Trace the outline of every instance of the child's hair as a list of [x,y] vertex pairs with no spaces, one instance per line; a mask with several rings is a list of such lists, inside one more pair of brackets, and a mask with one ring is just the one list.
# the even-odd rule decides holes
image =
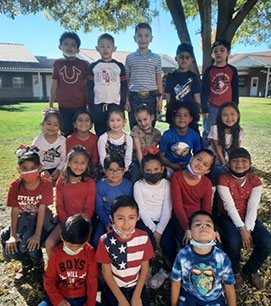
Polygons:
[[115,212],[120,208],[125,207],[129,207],[136,210],[138,216],[139,212],[139,208],[138,205],[132,197],[128,196],[120,196],[116,198],[115,199],[113,203],[112,202],[111,211],[110,213],[113,219],[113,217]]
[[190,230],[194,219],[199,215],[203,215],[208,216],[211,220],[214,226],[214,230],[216,231],[216,226],[213,216],[208,212],[204,210],[200,210],[196,211],[190,216],[189,221],[188,227]]
[[75,214],[77,215],[70,216],[66,221],[62,230],[61,236],[65,242],[68,242],[72,244],[79,244],[81,245],[85,243],[88,239],[91,226],[90,222],[82,215],[80,214]]
[[60,130],[62,126],[62,118],[59,111],[55,109],[51,108],[51,109],[46,110],[43,115],[42,126],[44,125],[45,121],[46,121],[51,117],[56,117],[58,120],[60,126]]
[[119,107],[115,106],[117,107],[114,107],[110,110],[108,114],[108,118],[107,121],[108,119],[107,125],[108,123],[108,127],[110,130],[109,123],[109,122],[111,115],[115,113],[115,114],[119,114],[124,120],[125,118],[125,113],[123,109]]
[[147,29],[151,32],[149,33],[152,33],[152,29],[150,25],[147,23],[139,23],[135,28],[135,35],[139,29]]
[[218,40],[214,42],[211,48],[212,52],[213,50],[216,46],[222,45],[229,51],[231,50],[231,46],[230,42],[226,41],[228,40],[222,39],[220,40]]
[[104,162],[104,169],[109,169],[112,162],[113,164],[114,162],[118,164],[120,168],[124,168],[125,167],[125,163],[124,160],[120,154],[116,153],[113,153],[109,154],[105,157]]
[[[162,167],[163,165],[163,164],[159,154],[153,155],[155,154],[148,154],[144,156],[141,161],[141,169],[142,169],[141,171],[143,172],[145,167],[147,163],[153,161],[157,161]],[[165,167],[163,173],[163,177],[164,179],[167,175],[167,172]]]
[[[229,152],[234,148],[238,147],[239,143],[240,125],[240,112],[237,105],[235,103],[231,102],[227,102],[220,107],[218,112],[216,121],[218,133],[218,144],[222,146],[222,150],[225,151]],[[228,127],[223,123],[222,118],[222,113],[225,108],[230,106],[235,109],[239,116],[238,120],[237,121],[232,127]],[[226,138],[225,134],[225,130],[226,128],[230,130],[232,137],[232,141],[230,147],[231,148],[226,149],[225,144],[225,138]]]
[[[174,109],[173,112],[173,116],[175,119],[176,114],[179,109],[184,108],[188,110],[190,114],[194,121],[198,122],[200,118],[200,111],[198,103],[197,103],[193,101],[185,101],[178,104],[177,105]],[[174,119],[173,122],[174,124]]]
[[23,155],[18,156],[18,165],[21,166],[24,162],[29,161],[34,163],[35,165],[40,166],[41,164],[40,157],[38,153],[33,151],[32,151],[29,150],[22,154]]
[[[87,114],[89,116],[91,123],[92,126],[92,122],[93,123],[91,114],[87,111],[86,110],[82,110],[80,111],[79,111],[74,115],[73,120],[73,124],[75,124],[77,119],[79,116],[79,115],[83,114]],[[77,129],[74,127],[75,132],[77,132]]]
[[207,153],[209,155],[213,158],[212,165],[211,163],[210,168],[211,172],[215,163],[216,157],[214,153],[212,153],[214,152],[208,149],[201,149],[201,150],[197,152],[194,156],[194,157],[198,155],[203,152]]
[[65,31],[67,32],[64,32],[61,36],[59,40],[61,46],[63,42],[66,38],[72,39],[76,42],[77,48],[79,48],[81,43],[79,36],[74,32],[70,31]]
[[135,111],[135,115],[137,118],[137,116],[140,112],[145,111],[146,111],[150,116],[155,114],[153,114],[153,110],[146,104],[142,104],[138,106]]
[[191,44],[183,43],[181,44],[177,47],[176,54],[177,57],[181,52],[188,52],[194,59],[194,54],[192,45]]
[[72,160],[77,154],[81,154],[85,156],[87,160],[87,167],[85,171],[82,175],[81,178],[84,183],[85,181],[85,179],[93,176],[93,165],[88,152],[85,147],[84,147],[80,145],[78,146],[73,147],[67,156],[65,164],[62,171],[62,175],[63,175],[65,179],[64,178],[63,184],[67,184],[70,180],[69,164]]
[[233,159],[242,157],[248,159],[251,163],[251,158],[250,154],[246,149],[242,147],[237,147],[239,148],[234,148],[229,154],[229,161],[231,161]]
[[99,45],[102,39],[106,39],[111,41],[113,44],[114,46],[115,42],[113,36],[107,33],[103,33],[105,34],[100,35],[98,38],[97,44]]

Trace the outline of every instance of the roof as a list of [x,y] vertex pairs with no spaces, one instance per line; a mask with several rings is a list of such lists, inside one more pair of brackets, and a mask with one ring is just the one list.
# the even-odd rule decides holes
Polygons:
[[261,52],[253,52],[236,54],[229,59],[229,63],[237,67],[262,67],[271,66],[271,51],[263,51]]
[[38,63],[38,60],[32,54],[23,44],[5,43],[0,43],[0,61],[9,62],[11,62]]

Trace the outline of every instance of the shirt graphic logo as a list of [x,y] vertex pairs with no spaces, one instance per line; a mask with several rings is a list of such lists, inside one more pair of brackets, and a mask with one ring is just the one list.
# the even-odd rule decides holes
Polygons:
[[204,296],[206,295],[213,290],[214,285],[215,281],[215,275],[214,270],[212,266],[208,266],[204,263],[200,263],[192,267],[190,275],[190,280],[194,288],[200,295]]
[[49,149],[49,150],[44,153],[43,162],[49,162],[54,163],[55,158],[59,158],[60,157],[60,153],[59,150],[61,146],[60,144],[58,147]]
[[59,73],[61,76],[64,82],[68,84],[73,84],[77,82],[81,73],[81,72],[77,67],[73,66],[71,67],[72,69],[72,75],[70,76],[68,75],[67,70],[67,66],[63,66],[59,71]]
[[222,73],[218,73],[211,81],[211,92],[217,95],[221,95],[225,93],[229,88],[230,84],[230,78],[228,74],[221,72]]

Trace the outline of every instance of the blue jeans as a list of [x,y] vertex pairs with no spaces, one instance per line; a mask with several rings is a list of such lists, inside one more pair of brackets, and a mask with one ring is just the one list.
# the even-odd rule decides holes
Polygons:
[[209,117],[203,119],[203,126],[204,130],[202,136],[202,145],[204,149],[207,149],[209,147],[210,143],[210,142],[208,139],[208,135],[210,131],[212,124],[213,126],[216,122],[217,115],[219,108],[208,103],[209,115]]
[[142,178],[143,177],[141,172],[140,165],[138,161],[134,161],[132,164],[130,172],[131,181],[134,183],[138,180]]
[[91,243],[95,250],[97,249],[99,241],[101,236],[107,232],[107,230],[105,226],[100,220],[101,219],[96,219],[98,220],[95,220],[93,228],[93,235]]
[[194,296],[189,293],[182,288],[181,291],[180,297],[180,301],[179,306],[207,306],[205,305],[212,306],[216,306],[218,305],[223,306],[227,306],[226,302],[225,304],[225,299],[223,295],[221,293],[221,296],[217,299],[209,302],[201,300]]
[[66,137],[73,133],[74,129],[73,123],[73,119],[75,114],[80,111],[85,111],[86,109],[86,107],[71,108],[65,108],[59,107],[59,109],[62,119],[62,129],[61,129],[65,137]]
[[[226,252],[229,257],[231,261],[234,274],[240,273],[240,264],[242,244],[242,240],[241,235],[239,231],[235,226],[229,217],[225,215],[220,215],[217,222],[222,241],[224,251]],[[251,234],[254,245],[253,251],[249,259],[245,264],[243,269],[245,273],[249,274],[256,273],[271,252],[271,235],[262,223],[257,219],[256,220],[255,226]]]
[[217,183],[219,178],[222,174],[226,174],[227,172],[222,166],[217,164],[218,165],[214,165],[214,166],[211,173],[213,181],[215,186],[217,186]]
[[[69,302],[71,305],[72,306],[84,306],[86,304],[87,298],[88,297],[82,297],[78,298],[65,298],[65,300]],[[54,306],[50,300],[48,296],[46,296],[46,298],[37,306]]]
[[131,108],[131,110],[128,114],[129,118],[130,131],[136,124],[137,126],[137,122],[135,116],[135,112],[138,107],[143,104],[147,104],[153,112],[155,119],[154,117],[153,123],[153,127],[155,126],[156,120],[156,114],[157,98],[153,96],[150,96],[146,98],[139,98],[136,92],[130,92],[129,97],[130,104]]

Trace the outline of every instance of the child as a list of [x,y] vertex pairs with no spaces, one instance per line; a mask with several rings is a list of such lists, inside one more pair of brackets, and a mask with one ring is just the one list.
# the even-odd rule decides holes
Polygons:
[[15,180],[10,184],[7,201],[7,206],[11,208],[11,225],[3,229],[1,233],[1,237],[3,249],[3,254],[6,260],[15,259],[21,261],[23,269],[23,276],[29,275],[29,270],[34,266],[37,271],[42,273],[44,265],[41,246],[54,226],[51,222],[52,213],[46,206],[53,204],[53,187],[51,182],[45,178],[40,176],[42,167],[38,153],[38,148],[33,146],[31,147],[25,147],[21,145],[17,151],[18,159],[18,166],[17,170],[20,174],[20,178]]
[[84,146],[87,150],[92,161],[93,166],[97,168],[99,158],[98,155],[98,147],[97,149],[98,136],[94,134],[90,131],[92,127],[92,118],[89,112],[85,111],[81,111],[76,113],[73,119],[74,128],[75,132],[71,135],[67,137],[66,148],[68,154],[73,147],[79,145]]
[[101,237],[96,255],[97,262],[102,264],[102,268],[104,279],[106,283],[107,302],[110,306],[127,305],[137,305],[150,306],[144,285],[149,271],[149,260],[155,255],[147,233],[135,228],[136,223],[139,219],[138,211],[138,207],[136,203],[131,197],[125,196],[121,196],[116,198],[111,207],[111,213],[110,218],[113,224],[112,227],[113,229]]
[[45,300],[40,303],[39,306],[65,305],[90,306],[95,306],[98,282],[98,272],[97,265],[95,261],[95,253],[93,247],[88,243],[90,228],[90,223],[86,218],[79,214],[67,218],[61,234],[62,243],[56,248],[50,257],[44,280],[44,286],[48,295]]
[[148,48],[152,40],[152,30],[149,24],[145,23],[141,23],[136,26],[134,39],[138,46],[138,50],[135,52],[127,56],[125,66],[128,82],[129,94],[126,105],[126,109],[129,113],[130,130],[136,125],[135,111],[140,104],[145,103],[152,109],[152,112],[155,116],[153,123],[154,127],[156,120],[156,111],[160,112],[162,110],[163,102],[163,96],[162,73],[161,60],[160,56],[151,52]]
[[89,65],[87,61],[82,60],[76,57],[76,54],[79,53],[79,49],[81,42],[77,34],[73,32],[65,32],[61,35],[59,48],[63,53],[64,58],[54,61],[52,79],[53,79],[49,103],[49,107],[53,107],[56,96],[59,104],[59,110],[63,120],[63,132],[66,137],[73,132],[73,123],[72,125],[73,116],[79,111],[86,110],[87,101],[86,88],[87,77]]
[[154,119],[154,115],[151,109],[145,104],[141,104],[135,111],[135,116],[137,121],[137,125],[133,127],[131,134],[133,138],[134,148],[135,153],[133,157],[134,161],[131,171],[131,180],[134,182],[141,178],[140,167],[141,162],[145,148],[150,147],[156,147],[159,143],[161,139],[161,132],[152,126],[152,123]]
[[65,137],[59,134],[59,131],[62,123],[60,114],[57,109],[48,109],[44,110],[44,115],[42,125],[43,130],[42,134],[36,137],[33,142],[33,145],[39,147],[39,153],[43,164],[43,168],[42,175],[55,182],[58,178],[60,174],[61,169],[63,168],[66,156],[66,141]]
[[[166,99],[167,103],[166,120],[169,124],[172,124],[172,112],[180,102],[187,101],[189,102],[194,101],[200,104],[200,82],[198,76],[189,69],[194,60],[194,56],[193,47],[189,44],[183,43],[178,46],[176,53],[176,60],[178,64],[178,69],[167,75],[165,90],[167,98]],[[191,121],[190,127],[194,129],[198,132],[198,125],[196,121]]]
[[[158,154],[155,155],[151,154],[146,154],[141,161],[141,167],[144,178],[136,182],[134,186],[134,198],[139,207],[139,214],[141,219],[137,223],[137,228],[144,230],[149,234],[154,250],[161,245],[161,248],[164,249],[164,245],[168,243],[164,238],[164,231],[171,217],[172,207],[170,188],[170,182],[164,178],[165,174],[164,171],[164,167]],[[156,275],[150,278],[148,282],[151,288],[156,289],[160,287],[160,283]]]
[[94,120],[95,132],[99,136],[106,132],[107,128],[107,120],[108,114],[112,108],[117,105],[124,110],[127,94],[127,78],[124,65],[116,60],[112,59],[112,53],[116,51],[116,48],[114,44],[114,38],[109,34],[106,33],[99,36],[97,50],[101,54],[101,59],[95,62],[90,65],[87,85],[88,87],[88,97],[89,107]]
[[96,250],[101,236],[105,233],[111,229],[111,223],[110,216],[111,206],[116,197],[123,195],[132,196],[133,194],[133,186],[132,182],[124,178],[125,171],[124,160],[118,153],[113,153],[106,156],[104,162],[104,172],[107,177],[102,179],[97,182],[96,210],[98,218],[97,223],[94,230],[94,234],[92,244]]
[[212,126],[208,137],[212,144],[212,149],[215,153],[218,158],[214,167],[213,174],[216,183],[221,174],[225,174],[229,168],[228,161],[228,156],[229,152],[235,148],[240,146],[244,138],[244,134],[243,130],[240,126],[240,113],[238,107],[235,103],[228,102],[220,107],[217,115],[216,124]]
[[259,178],[250,172],[251,164],[251,158],[249,152],[243,148],[235,148],[229,155],[229,173],[220,176],[217,188],[220,197],[218,223],[222,241],[225,251],[231,260],[236,280],[236,290],[240,290],[242,285],[243,280],[240,271],[241,248],[248,249],[253,248],[253,252],[243,268],[243,275],[248,277],[253,286],[260,290],[265,288],[265,281],[259,276],[258,271],[271,251],[271,235],[265,227],[257,218],[257,211],[260,201],[262,189],[262,184]]
[[236,68],[228,64],[227,62],[230,52],[231,47],[229,42],[225,40],[217,40],[212,47],[212,56],[214,60],[214,64],[208,67],[203,74],[201,96],[201,104],[203,116],[203,125],[204,129],[203,134],[203,147],[207,149],[210,144],[208,137],[211,127],[215,123],[219,107],[229,101],[235,102],[238,106],[239,100],[238,75]]
[[[177,256],[173,268],[171,278],[172,282],[171,293],[171,306],[197,305],[199,306],[212,305],[236,306],[236,296],[234,288],[235,281],[231,266],[230,260],[222,250],[215,246],[215,235],[214,222],[212,216],[204,210],[200,210],[193,213],[189,221],[189,227],[192,239],[190,245],[181,250]],[[223,293],[223,286],[227,301],[226,305],[225,300]]]
[[46,250],[49,257],[59,240],[62,228],[65,222],[69,217],[79,213],[84,214],[87,219],[91,220],[95,208],[96,188],[95,181],[91,178],[93,169],[93,167],[87,151],[83,146],[75,146],[70,152],[67,157],[63,171],[63,175],[58,180],[56,186],[56,208],[58,217],[60,222],[48,238],[46,242]]
[[107,154],[113,153],[117,153],[121,155],[125,162],[125,168],[128,169],[130,165],[132,160],[132,156],[133,144],[131,136],[127,135],[123,130],[124,127],[127,121],[125,117],[124,111],[119,107],[115,107],[109,112],[108,117],[108,121],[109,131],[100,136],[98,142],[98,148],[100,163],[104,168],[104,160]]
[[183,102],[175,109],[173,117],[174,124],[175,125],[168,130],[163,133],[162,139],[160,143],[160,152],[162,161],[164,165],[168,167],[168,170],[172,175],[173,171],[180,170],[187,165],[191,157],[191,150],[195,153],[201,150],[201,143],[199,134],[189,127],[189,124],[197,117],[197,113],[194,112],[193,107],[190,102]]

